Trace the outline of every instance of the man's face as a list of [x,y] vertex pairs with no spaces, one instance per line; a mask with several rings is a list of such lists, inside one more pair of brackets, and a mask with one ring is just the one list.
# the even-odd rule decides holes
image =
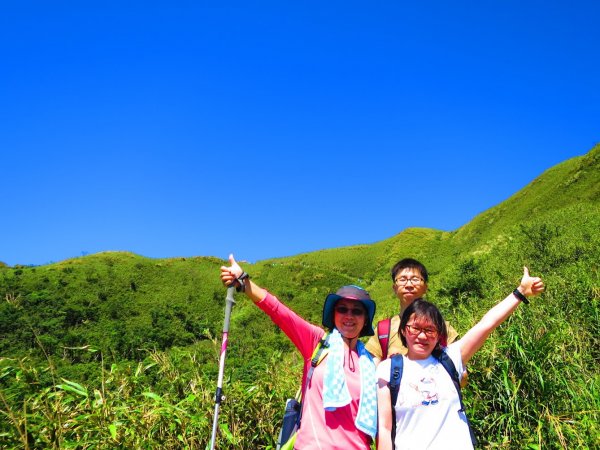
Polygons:
[[416,269],[407,268],[398,272],[396,275],[393,288],[396,295],[400,301],[402,311],[416,299],[423,297],[427,291],[427,285],[420,272]]

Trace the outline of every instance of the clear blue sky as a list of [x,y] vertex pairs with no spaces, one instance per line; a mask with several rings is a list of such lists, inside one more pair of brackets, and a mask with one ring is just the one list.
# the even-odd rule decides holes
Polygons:
[[3,3],[0,19],[0,132],[2,205],[0,227],[0,260],[8,264],[43,264],[107,250],[129,251],[149,257],[214,256],[255,260],[384,240],[411,226],[453,230],[514,194],[548,168],[589,151],[600,139],[600,3],[596,1],[360,1],[218,1],[24,1]]

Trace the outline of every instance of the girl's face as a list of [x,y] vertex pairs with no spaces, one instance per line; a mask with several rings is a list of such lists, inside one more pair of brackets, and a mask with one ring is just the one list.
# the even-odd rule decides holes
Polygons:
[[411,359],[424,359],[430,356],[432,352],[435,348],[439,341],[439,333],[435,325],[427,317],[415,317],[415,314],[412,314],[405,327],[401,332],[406,340],[408,351],[408,357]]
[[366,310],[360,301],[355,301],[347,299],[339,299],[334,306],[334,322],[335,326],[343,337],[347,339],[353,339],[359,336],[366,322]]

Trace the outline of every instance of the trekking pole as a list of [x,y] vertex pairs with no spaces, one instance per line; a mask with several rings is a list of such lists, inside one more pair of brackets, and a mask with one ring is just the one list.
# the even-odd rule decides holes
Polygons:
[[228,336],[231,312],[234,304],[235,304],[233,293],[235,289],[234,285],[227,288],[225,312],[225,318],[223,328],[223,333],[222,342],[219,365],[219,370],[216,393],[215,394],[215,407],[211,441],[210,450],[215,449],[215,444],[218,421],[219,410],[221,402],[225,397],[222,391],[223,375],[224,371],[225,357],[228,341]]

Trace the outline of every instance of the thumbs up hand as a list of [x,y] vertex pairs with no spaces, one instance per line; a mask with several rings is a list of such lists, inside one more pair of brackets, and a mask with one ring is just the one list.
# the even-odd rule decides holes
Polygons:
[[222,281],[225,286],[229,286],[236,282],[237,278],[242,275],[243,271],[239,264],[235,260],[233,254],[229,254],[229,259],[230,267],[225,266],[221,266],[220,270],[221,272],[220,276]]
[[545,285],[540,277],[533,277],[531,276],[527,267],[523,267],[523,276],[519,287],[519,291],[526,296],[534,296],[539,294],[544,291]]

